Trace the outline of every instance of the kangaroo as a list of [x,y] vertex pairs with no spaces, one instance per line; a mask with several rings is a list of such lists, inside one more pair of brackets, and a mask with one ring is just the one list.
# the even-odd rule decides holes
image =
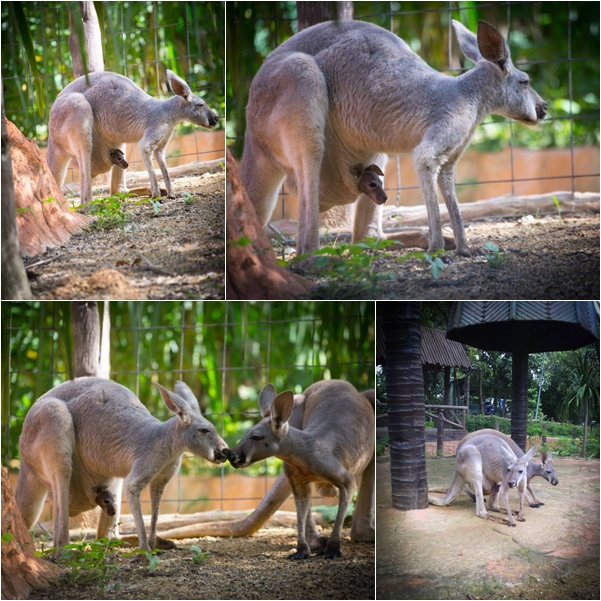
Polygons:
[[364,194],[359,195],[351,167],[360,163],[385,169],[388,154],[412,152],[428,212],[430,252],[445,248],[436,187],[440,188],[448,210],[458,254],[470,255],[455,190],[455,166],[479,123],[492,112],[533,126],[546,116],[547,105],[530,86],[527,74],[513,67],[506,42],[498,30],[484,21],[479,21],[477,36],[455,20],[453,25],[462,53],[476,64],[471,70],[455,78],[433,70],[396,35],[376,25],[355,20],[321,23],[297,33],[273,51],[264,62],[252,82],[247,109],[247,126],[240,174],[260,221],[266,225],[273,213],[279,189],[286,176],[295,183],[299,198],[298,254],[311,252],[319,248],[319,213],[336,206],[356,203],[353,236],[355,241],[372,234],[382,237],[381,210]]
[[507,443],[500,438],[482,435],[474,437],[463,445],[456,455],[456,466],[453,481],[445,497],[441,499],[432,495],[428,495],[429,503],[441,506],[450,505],[459,495],[466,484],[476,495],[476,516],[486,519],[491,519],[484,506],[483,493],[490,494],[488,506],[492,510],[493,496],[498,492],[504,502],[507,512],[509,526],[517,526],[508,499],[509,488],[518,488],[519,504],[518,521],[525,521],[523,514],[523,499],[526,486],[526,474],[528,462],[536,452],[536,447],[532,447],[528,452],[518,459]]
[[383,188],[383,183],[378,176],[385,176],[380,168],[374,164],[364,168],[362,163],[352,167],[357,179],[357,188],[360,193],[364,194],[370,198],[378,205],[386,202],[388,197]]
[[[341,557],[340,535],[347,506],[359,477],[361,482],[350,536],[355,540],[374,540],[373,512],[374,494],[374,413],[370,402],[350,384],[339,380],[318,381],[296,397],[290,390],[277,394],[271,383],[264,387],[259,396],[259,401],[263,420],[248,430],[242,439],[229,453],[229,461],[236,468],[243,468],[266,457],[275,456],[284,461],[284,472],[294,495],[297,512],[298,542],[296,552],[289,556],[292,560],[309,558],[312,550],[322,550],[325,558]],[[334,487],[338,489],[339,499],[338,509],[331,535],[328,539],[318,537],[310,512],[310,482],[318,482],[324,494]],[[304,404],[301,429],[290,426],[290,420],[296,405]]]
[[124,152],[120,149],[114,149],[109,152],[109,154],[112,163],[123,169],[127,169],[129,165],[125,158]]
[[108,488],[104,487],[94,487],[95,497],[95,501],[98,506],[103,510],[106,515],[111,517],[115,515],[117,512],[115,499],[112,493]]
[[186,121],[208,128],[216,126],[219,121],[218,115],[200,98],[194,95],[186,82],[168,69],[167,79],[175,96],[165,100],[154,99],[128,78],[113,72],[96,72],[77,78],[60,92],[50,111],[48,145],[46,160],[55,179],[62,186],[70,159],[76,159],[80,173],[80,192],[82,205],[92,200],[91,179],[112,169],[110,193],[127,192],[124,171],[113,164],[109,151],[115,149],[124,150],[126,143],[137,143],[150,179],[152,198],[161,196],[152,158],[156,159],[164,179],[168,198],[174,197],[165,158],[165,149],[177,124]]
[[[551,452],[541,451],[541,462],[528,461],[527,470],[527,489],[525,495],[527,501],[532,508],[538,508],[545,504],[538,500],[529,482],[536,476],[539,476],[550,482],[555,487],[559,482],[553,464],[553,458]],[[517,457],[522,457],[524,453],[511,437],[504,434],[494,429],[487,428],[472,432],[465,436],[460,442],[457,448],[456,453],[468,441],[476,436],[483,435],[490,435],[498,437],[506,442]],[[467,494],[474,500],[476,500],[472,492],[466,490]],[[495,499],[493,506],[497,503]]]
[[[217,434],[213,425],[202,416],[198,403],[189,387],[179,380],[176,384],[174,393],[157,384],[166,407],[176,415],[164,423],[156,419],[131,391],[117,383],[103,378],[81,377],[61,384],[40,397],[32,406],[25,418],[20,442],[21,466],[15,492],[15,500],[29,529],[37,520],[47,493],[51,491],[54,508],[54,532],[55,556],[69,540],[68,518],[93,508],[98,502],[98,490],[107,489],[114,497],[115,515],[101,514],[97,530],[98,538],[107,537],[119,519],[121,480],[135,522],[140,548],[149,550],[155,546],[159,504],[166,485],[179,468],[182,452],[188,451],[218,464],[226,460],[227,445]],[[150,532],[148,536],[144,525],[140,502],[140,492],[150,484],[151,510]]]

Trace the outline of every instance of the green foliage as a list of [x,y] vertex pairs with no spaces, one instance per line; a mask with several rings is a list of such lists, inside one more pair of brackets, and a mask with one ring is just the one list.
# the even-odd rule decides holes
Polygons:
[[474,415],[468,415],[466,419],[466,427],[468,432],[472,432],[478,430],[486,428],[494,428],[496,421],[499,425],[499,431],[505,434],[509,435],[511,431],[511,424],[510,419],[492,416]]
[[499,247],[493,243],[489,242],[483,246],[483,250],[486,251],[484,255],[490,267],[494,268],[499,266],[506,261],[506,257],[499,251]]
[[376,440],[376,456],[382,456],[387,454],[390,446],[389,437],[385,436]]
[[[95,3],[102,35],[105,69],[126,75],[151,95],[169,97],[171,93],[165,78],[165,68],[171,69],[188,81],[193,91],[203,97],[212,108],[223,114],[225,109],[224,69],[225,25],[225,3],[221,1],[205,2],[156,2],[145,1],[125,3],[113,2]],[[2,3],[2,76],[5,83],[4,100],[7,118],[14,122],[26,137],[46,140],[49,109],[57,95],[73,78],[68,42],[70,30],[68,10],[61,3],[36,1],[25,3]],[[21,23],[30,35],[31,49],[22,31]],[[70,9],[78,11],[78,3],[70,3]],[[36,105],[43,112],[42,116],[36,114]],[[19,10],[23,13],[23,20],[17,16]]]
[[[122,541],[103,538],[96,541],[83,541],[66,545],[62,549],[62,553],[58,561],[62,565],[69,569],[64,577],[71,584],[80,586],[92,583],[99,583],[101,587],[106,583],[111,572],[117,569],[117,565],[111,562],[116,549],[125,545]],[[54,552],[54,548],[44,549],[36,554],[43,557],[47,556]]]
[[[156,381],[172,390],[176,379],[183,379],[194,391],[206,416],[212,421],[230,446],[235,445],[245,431],[259,419],[258,393],[267,382],[273,383],[278,391],[288,389],[300,392],[316,380],[327,378],[346,379],[360,389],[373,388],[375,319],[374,302],[331,303],[315,302],[278,302],[242,303],[215,301],[190,301],[138,302],[112,301],[110,305],[111,327],[111,378],[132,390],[158,419],[165,420],[172,416],[165,406],[156,387]],[[71,302],[2,302],[2,457],[4,466],[18,456],[18,443],[24,417],[34,400],[58,384],[73,377],[71,331]],[[234,468],[209,466],[200,458],[184,457],[184,473],[211,474]],[[278,473],[280,462],[276,459],[255,465],[250,473]]]
[[202,550],[202,548],[196,545],[191,545],[193,546],[188,547],[192,554],[192,561],[196,564],[201,564],[205,560],[207,555],[205,551]]
[[[124,205],[123,200],[130,197],[130,194],[117,194],[113,196],[92,199],[89,204],[89,213],[95,218],[89,225],[90,229],[95,230],[104,230],[116,227],[125,232],[128,224],[131,220],[132,216],[132,212],[124,210]],[[159,211],[155,206],[155,213]]]
[[[395,243],[391,241],[371,238],[358,243],[350,244],[343,243],[321,248],[311,254],[313,258],[308,271],[330,279],[321,290],[322,298],[353,299],[373,298],[384,282],[390,280],[395,274],[379,272],[375,267],[375,263],[380,256],[372,251],[382,251]],[[309,255],[304,254],[298,256],[292,261],[292,265],[305,261]]]

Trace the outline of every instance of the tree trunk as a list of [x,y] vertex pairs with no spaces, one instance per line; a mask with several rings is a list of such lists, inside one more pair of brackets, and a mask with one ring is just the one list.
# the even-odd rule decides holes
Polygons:
[[297,3],[297,10],[298,30],[300,31],[312,25],[329,20],[353,20],[353,2],[325,2],[303,1]]
[[428,506],[425,452],[425,420],[424,389],[421,358],[420,305],[416,302],[386,302],[381,304],[383,310],[384,328],[386,335],[386,387],[387,391],[391,461],[392,500],[393,506],[398,509],[419,509]]
[[227,299],[232,300],[284,300],[308,296],[308,288],[301,280],[277,264],[275,255],[270,242],[257,217],[253,206],[249,200],[239,175],[238,165],[227,149],[226,206],[227,270],[226,281]]
[[514,348],[512,355],[512,377],[513,385],[512,390],[511,425],[511,437],[522,450],[526,451],[527,434],[528,384],[528,357],[527,346],[520,345],[520,348]]
[[[104,71],[102,40],[99,24],[93,1],[79,1],[80,12],[69,10],[69,21],[70,25],[69,48],[72,57],[74,78],[78,78],[88,72]],[[87,69],[84,69],[84,60],[80,46],[80,34],[84,43]]]
[[72,301],[71,319],[73,336],[73,355],[74,377],[91,376],[108,378],[110,369],[108,345],[111,345],[109,336],[110,328],[108,301],[105,302],[102,332],[101,331],[98,305],[96,301]]
[[6,123],[2,90],[0,90],[1,98],[1,267],[2,271],[1,286],[1,300],[16,300],[31,299],[32,295],[20,251],[16,225],[16,211],[12,165],[10,150],[10,142]]
[[48,586],[50,579],[60,576],[60,570],[51,564],[34,556],[35,548],[29,532],[15,503],[13,491],[6,468],[2,466],[1,482],[2,496],[2,518],[1,571],[2,599],[26,599],[32,590]]

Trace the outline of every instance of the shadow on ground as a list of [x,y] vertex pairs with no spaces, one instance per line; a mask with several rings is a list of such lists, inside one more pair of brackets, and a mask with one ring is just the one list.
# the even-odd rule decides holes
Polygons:
[[[464,493],[449,507],[430,506],[426,509],[404,512],[391,509],[390,461],[379,462],[377,469],[377,528],[376,599],[599,599],[599,462],[568,458],[557,458],[554,462],[560,485],[553,487],[539,477],[532,482],[536,495],[546,504],[539,509],[524,508],[526,523],[519,523],[514,528],[476,517],[474,504]],[[455,458],[427,459],[428,483],[429,488],[450,486],[454,471]],[[509,495],[512,507],[518,509],[517,493],[513,491]]]

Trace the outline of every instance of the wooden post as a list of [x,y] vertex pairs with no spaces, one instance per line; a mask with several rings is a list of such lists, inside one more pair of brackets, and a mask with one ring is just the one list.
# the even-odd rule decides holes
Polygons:
[[444,441],[444,426],[443,413],[442,411],[438,413],[437,426],[437,457],[443,457]]

